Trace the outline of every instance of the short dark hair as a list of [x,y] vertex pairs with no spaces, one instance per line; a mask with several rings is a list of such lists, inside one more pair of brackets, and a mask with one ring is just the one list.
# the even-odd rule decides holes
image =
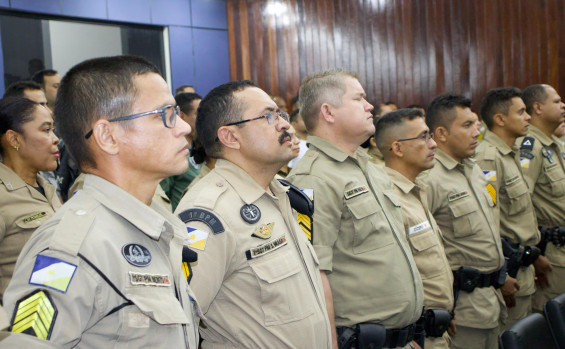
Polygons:
[[31,80],[32,80],[39,84],[44,88],[45,86],[45,79],[44,81],[45,76],[53,76],[59,73],[55,70],[51,69],[45,69],[37,72],[32,76]]
[[190,114],[194,109],[193,105],[192,107],[192,102],[195,100],[202,100],[202,97],[196,93],[181,93],[175,96],[175,100],[181,111],[186,114]]
[[9,85],[4,94],[3,98],[12,97],[18,97],[23,98],[25,90],[40,90],[43,88],[39,84],[33,81],[19,81],[13,83]]
[[465,96],[453,94],[443,94],[436,97],[430,104],[426,113],[426,122],[431,132],[433,132],[437,127],[442,126],[448,129],[457,115],[454,111],[455,107],[466,108],[471,108],[472,104],[471,100]]
[[180,85],[180,86],[176,88],[175,93],[175,95],[180,94],[185,88],[189,87],[194,89],[195,88],[191,85]]
[[[9,129],[23,134],[23,124],[33,120],[33,113],[39,104],[26,98],[16,97],[7,97],[0,100],[0,139]],[[4,151],[0,141],[0,154],[4,154]]]
[[289,117],[289,122],[296,122],[299,115],[299,109],[295,109],[297,110],[292,111]]
[[297,93],[296,96],[294,96],[291,100],[291,106],[292,106],[299,102],[299,93]]
[[536,85],[531,85],[526,88],[522,91],[521,97],[526,105],[526,112],[531,115],[533,111],[533,105],[535,102],[544,103],[548,97],[546,89],[547,85],[541,84],[534,84]]
[[390,112],[378,118],[374,118],[375,130],[374,139],[375,137],[375,143],[383,155],[387,149],[390,145],[385,136],[389,133],[390,129],[401,125],[407,120],[412,120],[418,118],[423,118],[424,116],[421,110],[415,109],[406,108]]
[[241,120],[244,107],[241,102],[234,98],[234,93],[252,87],[257,87],[257,85],[251,81],[247,80],[239,80],[226,83],[216,87],[212,90],[202,99],[197,112],[198,116],[195,123],[197,136],[209,157],[221,158],[221,143],[216,141],[218,129],[228,123]]
[[409,105],[405,108],[416,109],[425,109],[422,105],[416,104],[411,104]]
[[489,129],[491,129],[493,125],[493,118],[495,114],[499,113],[507,115],[510,107],[512,106],[512,99],[516,97],[520,98],[521,94],[520,90],[514,87],[507,87],[503,88],[490,89],[481,101],[480,112],[481,117]]
[[59,89],[54,111],[59,132],[68,150],[79,166],[82,171],[85,166],[96,167],[88,142],[84,136],[96,121],[102,118],[112,118],[130,114],[138,90],[133,80],[137,76],[149,73],[160,74],[157,67],[142,57],[132,56],[116,56],[91,59],[75,65],[63,78]]

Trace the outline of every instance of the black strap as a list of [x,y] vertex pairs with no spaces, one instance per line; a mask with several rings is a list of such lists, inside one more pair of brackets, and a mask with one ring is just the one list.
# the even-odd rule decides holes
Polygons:
[[290,188],[287,193],[292,208],[298,212],[305,215],[312,216],[314,212],[314,205],[308,196],[297,187],[287,181],[283,179],[278,179],[281,184]]

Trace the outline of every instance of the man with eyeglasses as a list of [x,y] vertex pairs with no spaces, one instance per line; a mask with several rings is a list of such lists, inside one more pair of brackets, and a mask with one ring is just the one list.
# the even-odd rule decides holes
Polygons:
[[481,116],[487,127],[483,140],[477,148],[475,159],[485,175],[488,190],[495,204],[495,210],[500,219],[500,231],[503,241],[503,251],[508,261],[507,269],[509,277],[516,278],[519,286],[519,290],[501,288],[508,310],[508,317],[504,328],[510,328],[514,323],[532,313],[532,296],[535,291],[535,269],[542,271],[552,268],[547,259],[540,255],[540,250],[536,246],[540,241],[540,235],[530,192],[521,170],[519,158],[519,146],[515,144],[517,138],[525,136],[530,126],[530,116],[526,110],[526,106],[521,98],[521,92],[516,88],[497,88],[487,92],[481,103]]
[[[425,331],[425,349],[450,348],[449,334],[455,334],[455,324],[451,317],[454,305],[453,290],[453,276],[444,251],[441,234],[435,220],[429,211],[425,188],[416,177],[422,172],[434,167],[434,151],[436,145],[426,124],[423,113],[417,109],[400,109],[380,117],[376,123],[375,142],[384,157],[385,170],[393,182],[395,192],[399,198],[404,220],[405,232],[423,282],[425,311],[422,326]],[[424,343],[424,336],[420,336],[420,343]]]
[[34,233],[20,254],[13,278],[4,296],[4,306],[12,314],[10,330],[38,341],[46,340],[61,347],[103,348],[108,347],[197,348],[199,343],[196,321],[197,305],[182,268],[188,261],[185,249],[186,229],[180,220],[152,200],[157,185],[165,177],[183,172],[187,167],[188,144],[185,137],[191,128],[179,118],[174,98],[157,68],[143,58],[131,56],[118,56],[88,60],[73,67],[63,79],[55,108],[62,138],[79,167],[86,174],[83,189],[74,196]]
[[383,169],[368,162],[369,156],[359,147],[375,130],[371,111],[373,107],[366,99],[365,91],[355,74],[342,70],[330,70],[310,75],[303,80],[299,92],[300,111],[309,134],[309,150],[286,178],[313,197],[315,208],[313,215],[301,218],[301,224],[311,241],[319,259],[326,300],[334,337],[340,348],[365,348],[371,346],[389,348],[412,348],[417,321],[421,318],[423,303],[422,281],[405,236],[400,204]]
[[455,303],[455,320],[457,332],[453,337],[453,348],[478,349],[498,348],[497,338],[499,322],[506,312],[500,289],[506,282],[505,260],[503,255],[498,223],[493,207],[494,203],[486,188],[487,184],[483,173],[477,164],[471,159],[478,144],[479,128],[478,117],[471,110],[471,101],[463,96],[447,94],[439,96],[432,101],[426,113],[426,122],[437,144],[435,151],[436,165],[422,178],[428,187],[427,196],[430,210],[441,230],[446,254],[454,275]]
[[203,339],[202,348],[315,348],[326,349],[331,347],[331,335],[316,255],[299,226],[293,208],[306,214],[313,209],[307,196],[297,189],[280,183],[274,178],[279,169],[293,157],[288,114],[279,110],[268,94],[249,81],[234,81],[214,88],[200,103],[196,125],[199,140],[209,156],[217,159],[214,169],[193,186],[181,200],[175,212],[186,225],[188,233],[186,238],[190,248],[199,253],[191,283],[203,313],[200,331]]

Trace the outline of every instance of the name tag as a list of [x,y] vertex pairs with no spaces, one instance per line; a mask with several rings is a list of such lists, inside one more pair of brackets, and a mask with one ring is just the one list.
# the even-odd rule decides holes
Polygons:
[[246,256],[248,260],[250,260],[262,256],[266,254],[274,251],[283,246],[287,244],[286,238],[284,235],[276,239],[263,244],[246,251]]
[[431,227],[431,226],[428,220],[417,225],[413,226],[409,228],[409,235],[415,234],[425,230]]
[[519,180],[520,176],[517,175],[517,176],[510,178],[506,179],[505,181],[505,185],[509,185]]
[[463,192],[457,193],[448,195],[448,201],[450,202],[458,200],[465,197],[469,196],[469,192],[465,191]]
[[345,192],[345,199],[348,200],[354,197],[368,192],[368,190],[366,186],[362,186],[351,189]]
[[130,282],[132,285],[155,286],[168,287],[172,286],[168,275],[164,275],[148,274],[132,272],[129,272],[130,278]]

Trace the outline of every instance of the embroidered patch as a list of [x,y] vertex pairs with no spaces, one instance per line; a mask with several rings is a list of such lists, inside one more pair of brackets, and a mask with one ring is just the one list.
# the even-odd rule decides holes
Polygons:
[[509,178],[505,179],[505,185],[509,185],[519,180],[520,178],[520,176],[519,175]]
[[548,148],[542,148],[542,155],[546,158],[547,158],[550,164],[552,164],[554,163],[553,156],[554,153],[552,149]]
[[458,200],[465,197],[469,196],[469,192],[465,191],[463,192],[457,193],[448,195],[448,201],[450,202]]
[[209,235],[209,233],[205,231],[189,227],[187,227],[188,237],[187,241],[186,239],[184,244],[199,250],[205,250],[207,239]]
[[274,222],[269,224],[261,225],[256,228],[252,235],[253,236],[263,239],[267,239],[271,237],[272,233],[272,230],[274,226]]
[[125,259],[131,264],[135,266],[142,267],[148,266],[151,262],[152,259],[150,251],[145,247],[139,244],[130,243],[123,246],[122,249],[122,253]]
[[520,148],[521,149],[526,149],[533,150],[534,142],[535,144],[535,139],[531,137],[525,137],[522,142]]
[[496,181],[496,171],[483,171],[484,175],[485,175],[485,179],[488,181]]
[[426,221],[416,225],[409,228],[409,235],[415,234],[425,230],[431,227],[429,221]]
[[349,190],[345,192],[345,199],[348,200],[356,196],[360,195],[369,191],[366,186],[361,186]]
[[287,244],[286,238],[284,235],[274,240],[270,241],[266,243],[250,249],[245,252],[248,260],[250,260],[264,255],[268,253],[272,252],[281,247]]
[[520,151],[520,157],[523,158],[533,159],[534,157],[534,156],[531,152],[525,151]]
[[[313,240],[313,216],[301,213],[297,213],[297,220],[300,227],[306,236],[311,244]],[[307,195],[312,202],[314,199],[314,189],[301,189],[303,193]]]
[[148,274],[129,271],[130,281],[131,285],[155,286],[164,287],[170,287],[171,283],[168,275]]
[[53,303],[47,291],[41,290],[36,291],[18,301],[15,306],[15,313],[11,322],[10,332],[23,333],[37,337],[46,340],[50,339],[58,311],[56,307]]
[[486,187],[487,191],[489,194],[491,198],[494,205],[496,205],[497,200],[496,199],[497,195],[496,190],[493,185],[489,183]]
[[521,167],[525,168],[529,168],[530,160],[530,159],[525,158],[521,158],[520,161]]
[[212,212],[202,209],[197,208],[193,208],[184,211],[178,214],[178,217],[185,223],[192,221],[199,221],[205,223],[212,230],[214,234],[218,234],[224,232],[225,230],[222,223],[220,221]]
[[42,255],[37,255],[35,263],[29,280],[29,284],[47,287],[60,292],[66,293],[76,270],[77,266],[59,259]]
[[35,220],[46,216],[48,214],[45,212],[41,212],[39,213],[38,213],[23,219],[23,223],[28,223]]
[[312,189],[301,189],[301,191],[305,193],[310,199],[311,200],[313,201],[314,199],[314,190]]
[[257,206],[253,204],[248,204],[250,205],[243,205],[240,210],[240,214],[243,220],[248,223],[251,224],[258,222],[261,217],[261,212],[259,208]]

